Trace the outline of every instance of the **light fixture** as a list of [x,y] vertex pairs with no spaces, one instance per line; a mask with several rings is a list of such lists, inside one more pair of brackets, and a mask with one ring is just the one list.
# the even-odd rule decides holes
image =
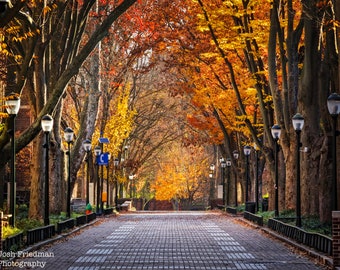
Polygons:
[[331,115],[339,115],[340,111],[340,95],[336,93],[332,93],[328,98],[327,100],[327,104],[328,110]]
[[245,145],[247,146],[244,146],[244,152],[245,156],[249,156],[251,152],[251,147],[249,145]]
[[279,125],[275,124],[276,125],[273,125],[271,129],[272,137],[276,140],[278,140],[280,137],[281,133],[281,129]]
[[73,130],[69,127],[67,127],[64,131],[64,138],[67,143],[69,143],[73,141],[74,134]]
[[51,132],[53,128],[53,119],[51,115],[47,114],[45,115],[41,118],[41,126],[43,131],[46,132]]
[[15,93],[12,93],[6,97],[5,101],[5,105],[7,113],[11,115],[17,115],[20,107],[20,97],[19,95]]
[[92,147],[91,140],[87,139],[83,141],[83,147],[85,151],[85,152],[89,152],[90,151]]
[[293,117],[292,120],[293,126],[295,131],[301,131],[304,125],[304,118],[300,113],[296,113]]

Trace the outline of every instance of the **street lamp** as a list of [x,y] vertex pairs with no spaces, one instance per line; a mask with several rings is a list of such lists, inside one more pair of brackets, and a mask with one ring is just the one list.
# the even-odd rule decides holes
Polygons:
[[70,203],[71,199],[71,177],[70,173],[71,163],[71,154],[70,145],[73,141],[74,134],[73,130],[69,127],[67,127],[64,131],[64,138],[68,145],[68,149],[67,153],[68,157],[68,170],[67,189],[67,217],[70,218],[71,212],[71,207]]
[[231,159],[229,158],[228,157],[226,161],[227,171],[227,186],[226,201],[226,206],[228,205],[229,201],[230,185],[230,175]]
[[97,170],[96,179],[97,177],[96,181],[97,185],[96,190],[96,214],[99,215],[100,213],[100,189],[99,172],[99,166],[98,161],[99,157],[101,154],[101,148],[100,146],[96,146],[94,149],[94,151],[96,158],[96,166]]
[[259,210],[259,150],[256,143],[254,143],[255,155],[256,172],[255,173],[255,204],[256,212],[260,211]]
[[116,175],[116,169],[118,168],[119,164],[119,160],[120,159],[116,158],[114,160],[114,169],[115,185],[115,207],[117,211],[118,203],[118,190],[119,186],[118,183],[118,179]]
[[302,226],[301,215],[301,201],[300,180],[300,157],[301,137],[301,131],[303,127],[304,123],[304,119],[302,115],[298,113],[297,113],[293,116],[292,120],[293,126],[296,133],[297,142],[296,149],[296,216],[297,216],[296,220],[296,224],[297,228]]
[[234,183],[235,188],[234,192],[236,193],[234,195],[235,199],[235,204],[236,208],[238,206],[237,195],[237,187],[238,189],[237,184],[237,160],[239,156],[239,154],[237,150],[234,150],[233,153],[233,158],[234,158],[236,163],[236,167],[234,171],[235,173],[234,172],[235,176]]
[[226,200],[225,183],[225,174],[224,176],[225,172],[226,162],[222,156],[220,159],[221,170],[222,184],[222,192],[223,190],[222,195],[223,205],[226,206]]
[[111,156],[110,152],[109,154],[108,152],[108,157],[107,172],[107,178],[106,193],[106,208],[109,208],[109,167]]
[[10,225],[14,227],[15,225],[15,214],[16,198],[16,194],[15,187],[16,189],[15,160],[16,155],[15,142],[15,119],[20,107],[20,97],[19,95],[15,93],[11,93],[10,95],[6,97],[5,101],[5,105],[7,112],[10,116],[12,128],[8,130],[9,135],[10,133],[11,139],[11,171],[10,194],[10,214],[12,215],[10,219]]
[[337,155],[336,138],[338,134],[337,129],[337,119],[340,112],[340,95],[336,93],[332,93],[328,98],[327,101],[327,105],[329,113],[330,113],[333,120],[332,144],[332,185],[333,183],[332,191],[333,189],[332,196],[332,207],[333,211],[337,211],[338,207],[337,198]]
[[274,138],[275,144],[275,217],[278,217],[279,215],[279,208],[278,189],[278,154],[279,148],[278,141],[280,137],[281,133],[281,129],[279,125],[273,125],[271,129],[272,137]]
[[90,152],[92,147],[91,140],[87,139],[83,141],[83,147],[86,153],[86,160],[85,160],[87,164],[86,182],[86,207],[89,203],[89,167],[90,157],[89,159]]
[[249,194],[248,195],[249,191],[248,192],[249,184],[249,156],[251,152],[251,147],[247,145],[245,145],[243,151],[244,149],[244,154],[246,157],[246,194],[245,199],[246,203],[248,202]]
[[45,143],[43,146],[45,149],[45,192],[44,196],[45,202],[44,221],[45,226],[49,225],[49,135],[52,130],[53,126],[53,119],[51,115],[47,114],[42,117],[41,121],[41,125],[42,129],[45,134]]

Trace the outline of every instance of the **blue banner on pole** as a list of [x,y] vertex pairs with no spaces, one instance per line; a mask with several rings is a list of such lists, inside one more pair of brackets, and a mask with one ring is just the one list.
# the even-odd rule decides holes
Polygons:
[[97,158],[97,164],[102,166],[106,166],[108,165],[109,155],[108,153],[104,153],[100,154]]

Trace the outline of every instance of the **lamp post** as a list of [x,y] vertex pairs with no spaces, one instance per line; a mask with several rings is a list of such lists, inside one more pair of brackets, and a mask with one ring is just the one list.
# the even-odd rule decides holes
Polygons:
[[89,203],[89,167],[90,157],[89,159],[90,152],[92,147],[91,140],[87,139],[83,141],[83,147],[86,153],[86,160],[85,160],[87,164],[86,181],[86,207]]
[[10,225],[14,227],[15,225],[15,217],[16,195],[16,183],[15,160],[16,155],[15,142],[15,119],[20,107],[20,97],[19,95],[15,93],[11,93],[10,95],[6,97],[5,102],[6,109],[8,114],[10,115],[12,128],[8,131],[11,137],[11,171],[10,194],[10,212],[11,216],[10,221]]
[[109,154],[108,152],[108,157],[107,172],[107,178],[106,193],[106,208],[109,208],[109,167],[111,156],[110,152]]
[[272,137],[274,138],[275,144],[275,217],[278,217],[279,215],[279,208],[278,189],[278,154],[279,148],[278,141],[280,137],[281,133],[281,129],[279,125],[273,125],[271,129]]
[[71,214],[71,177],[70,173],[71,163],[71,153],[70,146],[73,141],[74,134],[73,130],[69,127],[67,127],[64,131],[64,138],[68,145],[68,153],[67,151],[68,159],[68,170],[67,189],[67,217],[70,218]]
[[52,116],[47,114],[42,117],[41,121],[41,125],[42,129],[45,134],[45,143],[43,146],[45,149],[45,183],[44,198],[45,202],[44,217],[44,224],[45,226],[49,225],[49,135],[52,130],[53,126],[53,120]]
[[114,160],[114,170],[115,186],[115,197],[114,199],[115,203],[115,207],[117,211],[118,203],[118,187],[119,187],[118,183],[118,179],[116,175],[116,169],[118,168],[119,164],[119,160],[120,159],[116,158]]
[[249,156],[251,152],[251,147],[247,145],[245,146],[244,147],[244,153],[246,157],[246,189],[245,200],[247,204],[249,197],[249,189],[248,191],[249,187],[249,181],[250,183],[249,178]]
[[225,182],[225,174],[224,176],[225,172],[226,162],[222,156],[220,159],[221,170],[222,184],[222,191],[223,191],[222,195],[223,205],[226,206],[226,199]]
[[227,185],[226,200],[226,206],[228,205],[229,201],[230,185],[230,175],[231,159],[229,158],[226,159],[227,173]]
[[[235,200],[235,204],[236,208],[238,206],[237,195],[237,187],[238,189],[237,184],[237,167],[236,165],[235,172],[235,177],[234,181],[235,191],[234,189],[235,195],[234,193]],[[234,150],[233,152],[233,156],[235,160],[236,163],[239,156],[239,154],[237,150]]]
[[301,137],[301,131],[303,127],[304,123],[304,119],[302,115],[298,113],[293,116],[292,121],[294,129],[296,133],[297,142],[296,149],[296,216],[297,216],[296,220],[296,224],[297,228],[302,226],[301,213],[301,201],[300,180],[300,157]]
[[99,170],[99,166],[98,161],[99,157],[101,154],[101,148],[100,146],[96,146],[94,149],[94,151],[96,158],[96,172],[97,170],[96,177],[96,214],[99,215],[100,213],[100,187]]
[[255,207],[257,213],[259,210],[259,151],[256,143],[254,143],[255,155],[255,163],[256,167],[255,178]]
[[338,134],[337,129],[337,119],[340,112],[340,95],[336,93],[332,93],[328,98],[327,101],[327,105],[329,113],[330,113],[333,120],[332,142],[332,186],[333,184],[332,191],[333,189],[332,196],[332,210],[337,212],[338,208],[337,195],[337,155],[336,138]]

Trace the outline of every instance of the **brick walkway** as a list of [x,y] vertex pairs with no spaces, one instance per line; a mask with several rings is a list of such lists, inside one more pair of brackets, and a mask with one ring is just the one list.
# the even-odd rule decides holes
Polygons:
[[[293,253],[282,244],[267,237],[258,231],[234,222],[232,217],[210,212],[188,212],[152,213],[145,213],[125,214],[107,219],[102,223],[85,230],[73,237],[45,248],[29,258],[23,258],[15,262],[18,267],[8,267],[4,269],[33,269],[34,263],[37,269],[44,267],[45,269],[74,270],[124,269],[128,270],[143,269],[147,270],[156,269],[176,269],[180,270],[189,269],[205,270],[246,269],[279,269],[310,270],[323,269],[307,259]],[[31,263],[30,267],[23,266]]]

